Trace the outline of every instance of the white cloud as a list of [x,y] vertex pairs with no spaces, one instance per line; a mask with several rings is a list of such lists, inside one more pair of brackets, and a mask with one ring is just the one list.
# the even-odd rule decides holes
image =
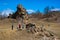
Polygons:
[[11,12],[11,15],[13,11],[14,13],[14,10],[8,8],[8,9],[2,11],[2,15],[6,14],[8,16]]
[[60,8],[54,8],[56,9],[51,9],[51,11],[60,11]]
[[29,9],[26,11],[29,13],[35,12],[35,10]]

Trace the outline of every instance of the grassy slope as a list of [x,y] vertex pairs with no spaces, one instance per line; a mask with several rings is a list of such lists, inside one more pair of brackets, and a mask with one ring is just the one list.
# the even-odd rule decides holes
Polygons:
[[[7,20],[8,21],[4,20],[2,21],[0,21],[0,40],[32,40],[30,39],[35,40],[36,40],[32,34],[29,34],[25,31],[17,31],[16,28],[17,24],[16,26],[17,23],[14,23],[14,30],[12,32],[11,27],[11,22],[10,22]],[[32,20],[34,19],[28,21],[34,23],[38,26],[36,27],[39,27],[43,24],[46,29],[51,31],[55,33],[56,35],[60,37],[60,23],[55,23],[45,22],[41,20],[36,21],[38,20]],[[50,26],[48,28],[48,23]]]

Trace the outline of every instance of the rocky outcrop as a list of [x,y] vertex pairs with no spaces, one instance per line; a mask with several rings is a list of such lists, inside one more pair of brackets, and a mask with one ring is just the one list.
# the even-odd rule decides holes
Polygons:
[[33,33],[33,34],[35,37],[35,39],[40,40],[60,40],[54,33],[48,30],[47,30],[44,28],[40,29],[42,28],[33,28],[35,29],[31,29],[29,33]]

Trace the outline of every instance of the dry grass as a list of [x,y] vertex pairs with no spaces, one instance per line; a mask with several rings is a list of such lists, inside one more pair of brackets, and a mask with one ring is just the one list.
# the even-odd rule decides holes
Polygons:
[[[14,30],[11,30],[11,22],[10,22],[7,20],[8,21],[5,20],[1,21],[0,22],[0,40],[39,40],[35,38],[33,34],[27,33],[26,30],[20,31],[19,31],[16,29],[17,25],[17,23],[14,23]],[[45,22],[41,20],[36,21],[38,20],[32,21],[33,20],[28,20],[29,22],[34,23],[35,23],[37,27],[41,27],[42,23],[43,24],[45,29],[52,31],[54,33],[59,37],[60,37],[60,23],[55,23]]]

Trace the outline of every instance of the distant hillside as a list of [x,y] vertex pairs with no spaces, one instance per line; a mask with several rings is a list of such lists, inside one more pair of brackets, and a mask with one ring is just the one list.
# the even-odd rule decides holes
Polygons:
[[60,22],[60,11],[50,11],[48,14],[36,13],[29,14],[29,18],[34,18],[38,20],[39,19],[40,20],[41,19],[45,21],[52,22]]
[[51,22],[60,22],[60,11],[53,11],[49,12],[49,13],[44,15],[44,18],[47,18],[44,20]]
[[43,14],[41,13],[31,13],[33,14],[29,14],[29,18],[32,18],[39,19],[39,20],[43,18]]

